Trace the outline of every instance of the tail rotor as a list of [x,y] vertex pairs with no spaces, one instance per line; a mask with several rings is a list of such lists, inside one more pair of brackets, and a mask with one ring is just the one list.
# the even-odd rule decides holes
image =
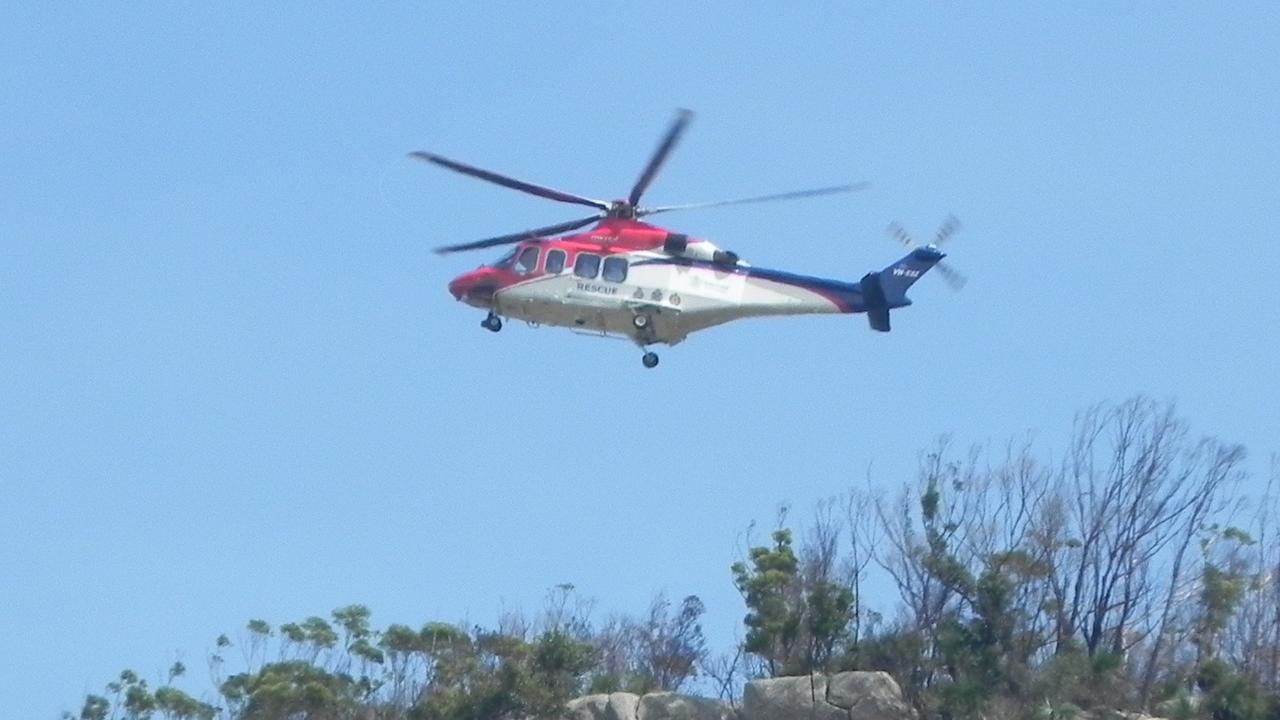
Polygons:
[[[960,229],[962,223],[953,215],[949,215],[938,228],[932,241],[924,247],[935,250],[944,243]],[[943,278],[954,291],[960,291],[967,283],[967,278],[953,267],[944,261],[939,261],[935,267]],[[886,230],[887,234],[908,249],[921,246],[914,239],[900,224],[895,221],[889,225]]]

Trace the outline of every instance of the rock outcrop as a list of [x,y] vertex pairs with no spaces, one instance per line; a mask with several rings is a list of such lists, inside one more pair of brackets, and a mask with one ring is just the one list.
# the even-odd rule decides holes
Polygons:
[[733,714],[731,707],[714,700],[668,692],[647,694],[641,697],[638,704],[638,713],[637,720],[732,720]]
[[820,720],[915,720],[915,712],[904,700],[899,686],[886,672],[846,672],[828,676],[821,675],[753,680],[746,685],[742,709],[742,720],[790,720],[797,718]]
[[[918,720],[917,713],[905,700],[900,687],[888,673],[858,671],[824,675],[773,678],[752,680],[745,685],[741,706],[737,708],[711,699],[668,692],[652,693],[641,696],[629,693],[594,694],[576,698],[567,704],[565,720]],[[1076,709],[1078,720],[1163,720],[1142,714],[1096,708],[1090,711]]]
[[595,694],[576,698],[567,704],[567,720],[638,720],[638,709],[641,697],[631,693],[616,692],[609,694]]
[[833,675],[829,682],[827,699],[829,703],[847,711],[849,720],[914,720],[916,712],[904,699],[900,687],[887,672],[847,672]]
[[638,720],[638,709],[640,696],[630,693],[617,692],[609,695],[608,713],[606,715],[606,720]]
[[746,684],[741,708],[736,710],[724,703],[704,698],[667,692],[639,696],[628,693],[596,694],[578,698],[568,703],[566,720],[916,720],[915,711],[904,701],[899,685],[885,672],[846,672],[830,676],[820,675],[752,680]]
[[799,718],[818,720],[848,720],[847,712],[827,702],[828,677],[821,675],[752,680],[747,683],[744,691],[742,709],[743,720],[792,720]]

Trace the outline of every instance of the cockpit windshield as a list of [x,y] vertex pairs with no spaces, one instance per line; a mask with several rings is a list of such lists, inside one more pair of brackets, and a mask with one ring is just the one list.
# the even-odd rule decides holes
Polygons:
[[509,268],[512,264],[516,256],[517,248],[513,248],[488,266],[501,269]]

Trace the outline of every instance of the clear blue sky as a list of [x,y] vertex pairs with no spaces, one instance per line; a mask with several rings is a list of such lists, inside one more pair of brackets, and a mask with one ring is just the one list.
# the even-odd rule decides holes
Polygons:
[[[917,449],[945,431],[967,444],[1037,430],[1048,453],[1082,406],[1141,392],[1176,401],[1196,430],[1247,444],[1255,474],[1280,447],[1278,267],[1280,263],[1280,7],[1273,3],[965,3],[814,3],[793,10],[736,3],[367,4],[76,4],[22,2],[0,11],[0,629],[8,671],[0,674],[0,705],[11,718],[52,718],[127,666],[151,678],[179,656],[200,676],[211,639],[257,616],[276,623],[363,601],[379,624],[437,619],[492,623],[503,606],[534,607],[551,585],[570,581],[607,611],[640,611],[654,590],[703,596],[711,636],[725,645],[743,613],[728,572],[740,531],[787,499],[800,510],[861,480],[869,463],[886,486],[912,477]],[[580,216],[580,212],[407,161],[405,152],[426,149],[590,196],[623,195],[677,106],[699,115],[647,198],[655,203],[688,202],[869,179],[873,189],[853,196],[666,216],[667,226],[716,241],[759,265],[851,279],[898,256],[883,230],[895,218],[924,237],[951,211],[966,224],[948,248],[972,282],[958,295],[929,276],[887,336],[870,333],[861,317],[749,321],[696,335],[646,372],[633,346],[515,324],[493,336],[444,291],[448,279],[487,257],[433,257],[428,248]]]

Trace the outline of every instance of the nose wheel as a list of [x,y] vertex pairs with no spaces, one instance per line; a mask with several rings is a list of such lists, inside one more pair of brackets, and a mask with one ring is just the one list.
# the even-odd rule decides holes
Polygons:
[[502,321],[497,315],[492,312],[490,312],[484,320],[480,322],[481,327],[495,333],[502,329]]
[[651,351],[648,351],[642,357],[642,362],[644,367],[652,369],[659,364],[659,358],[657,354]]

